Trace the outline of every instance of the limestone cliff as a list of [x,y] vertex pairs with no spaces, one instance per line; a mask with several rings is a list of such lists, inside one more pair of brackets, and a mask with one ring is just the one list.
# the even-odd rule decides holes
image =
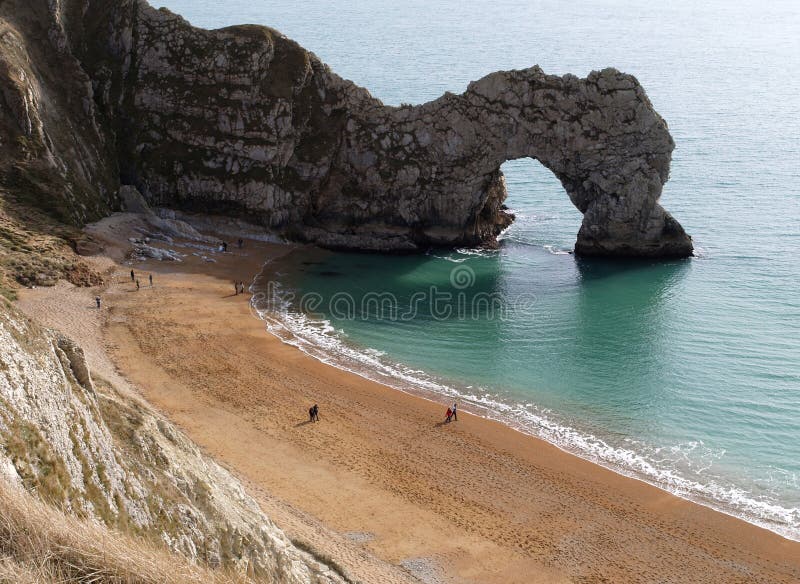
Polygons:
[[1,5],[0,66],[5,103],[1,123],[5,180],[27,185],[60,177],[66,186],[60,196],[71,216],[81,221],[117,204],[114,195],[120,182],[134,185],[155,205],[246,217],[293,238],[341,248],[414,251],[429,247],[491,244],[512,219],[503,209],[506,190],[500,165],[508,159],[535,157],[558,177],[573,203],[585,215],[574,249],[584,255],[671,257],[691,254],[691,239],[657,201],[668,177],[673,140],[636,78],[608,68],[585,78],[545,75],[539,68],[495,73],[471,84],[462,95],[449,94],[417,107],[388,107],[364,90],[332,73],[319,59],[269,27],[241,26],[211,31],[194,28],[180,17],[139,0],[9,0]]
[[15,482],[67,513],[97,519],[108,526],[165,543],[170,549],[213,566],[226,566],[260,581],[300,584],[342,583],[346,579],[298,548],[263,514],[234,477],[208,458],[178,430],[144,404],[91,375],[80,347],[62,335],[37,326],[0,299],[0,490]]

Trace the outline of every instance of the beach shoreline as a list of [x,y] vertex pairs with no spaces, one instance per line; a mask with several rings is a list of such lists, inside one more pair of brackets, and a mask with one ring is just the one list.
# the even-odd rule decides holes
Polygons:
[[[792,509],[754,498],[752,494],[733,484],[702,483],[634,450],[610,445],[603,437],[584,427],[580,429],[549,410],[529,410],[532,405],[494,399],[484,394],[476,393],[471,384],[465,387],[383,358],[388,356],[369,347],[355,344],[339,336],[328,319],[295,314],[297,291],[291,279],[288,287],[296,302],[283,301],[281,295],[285,288],[284,276],[293,271],[291,265],[311,265],[324,264],[327,251],[313,247],[292,247],[264,264],[249,288],[253,313],[265,322],[267,331],[286,343],[322,363],[396,390],[420,397],[438,405],[444,413],[448,404],[457,401],[461,410],[502,424],[524,435],[543,440],[565,452],[629,478],[641,481],[685,500],[702,505],[773,532],[791,541],[800,542],[800,531],[796,526],[781,522],[780,515],[790,515]],[[283,310],[291,304],[293,308]]]
[[[247,240],[243,251],[216,255],[213,263],[189,255],[182,263],[137,262],[132,268],[154,274],[155,287],[132,291],[121,254],[112,254],[111,281],[102,295],[108,312],[102,326],[108,353],[118,371],[205,450],[246,482],[278,525],[317,546],[324,535],[306,526],[316,523],[389,564],[400,565],[430,582],[703,581],[791,582],[800,579],[800,544],[732,516],[681,498],[634,477],[625,476],[494,420],[462,412],[459,422],[440,424],[444,405],[378,383],[326,364],[269,334],[264,323],[251,313],[250,296],[233,294],[233,281],[251,281],[269,257],[276,257],[292,248]],[[321,423],[307,423],[307,407],[320,403]],[[24,294],[20,305],[31,307],[42,290]],[[289,521],[294,512],[313,518],[311,523]]]

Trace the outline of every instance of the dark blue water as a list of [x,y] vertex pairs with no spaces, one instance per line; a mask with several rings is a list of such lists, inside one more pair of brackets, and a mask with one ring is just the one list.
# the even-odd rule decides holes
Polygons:
[[[699,256],[686,262],[648,263],[583,262],[563,252],[571,249],[581,219],[556,179],[533,160],[505,163],[510,205],[518,215],[499,252],[442,254],[406,258],[308,252],[294,253],[278,267],[282,293],[298,294],[274,329],[318,357],[401,388],[422,391],[446,401],[456,395],[470,408],[547,438],[586,457],[798,539],[800,533],[800,115],[800,2],[674,1],[663,6],[629,0],[566,3],[504,0],[492,2],[419,1],[305,2],[174,0],[165,3],[195,24],[212,28],[245,22],[267,24],[298,40],[344,76],[366,87],[388,104],[421,103],[448,91],[462,92],[468,82],[492,71],[540,64],[547,72],[584,74],[611,65],[637,76],[678,143],[662,202],[694,237]],[[449,315],[430,303],[431,288],[451,296]],[[374,293],[389,294],[392,306],[368,301]]]

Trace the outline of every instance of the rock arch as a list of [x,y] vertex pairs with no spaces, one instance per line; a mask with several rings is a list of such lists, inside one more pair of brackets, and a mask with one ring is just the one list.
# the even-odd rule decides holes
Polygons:
[[[673,142],[665,122],[654,110],[636,78],[611,69],[591,73],[587,78],[547,76],[537,66],[527,70],[495,73],[471,84],[463,95],[448,94],[432,102],[413,108],[369,110],[366,116],[348,124],[342,166],[365,195],[389,190],[395,216],[410,224],[425,225],[418,237],[434,244],[473,244],[490,241],[510,221],[501,208],[506,192],[500,165],[510,159],[533,158],[554,173],[573,203],[584,215],[574,250],[582,255],[666,257],[682,257],[692,254],[691,238],[657,202],[668,176]],[[377,170],[377,175],[363,175],[358,166],[366,157]],[[375,139],[383,148],[374,150]]]
[[[413,251],[433,246],[491,245],[512,219],[503,209],[506,189],[500,165],[519,156],[535,158],[556,175],[584,217],[574,250],[586,255],[671,257],[691,254],[691,238],[658,203],[674,145],[667,128],[635,78],[609,68],[585,77],[545,75],[539,68],[493,73],[471,84],[462,95],[449,94],[419,106],[389,107],[351,82],[337,76],[315,56],[271,28],[246,25],[211,31],[196,28],[168,10],[151,8],[144,0],[65,0],[54,4],[36,0],[49,35],[22,35],[35,52],[74,71],[74,83],[64,88],[56,71],[44,76],[29,66],[25,73],[48,99],[22,101],[30,114],[42,113],[43,132],[26,137],[27,149],[11,155],[30,158],[32,152],[42,152],[41,161],[67,177],[82,177],[80,200],[68,197],[65,203],[79,209],[114,204],[114,177],[138,187],[153,205],[242,216],[295,238],[335,247],[376,250]],[[22,143],[12,135],[4,143]],[[69,116],[43,114],[73,111]]]

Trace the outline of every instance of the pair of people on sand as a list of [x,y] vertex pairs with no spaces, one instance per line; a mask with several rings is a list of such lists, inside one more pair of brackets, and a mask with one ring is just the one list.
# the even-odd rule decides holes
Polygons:
[[[137,290],[140,289],[140,285],[139,281],[136,277],[134,270],[133,269],[130,271],[131,281],[136,284]],[[149,284],[151,288],[153,285],[153,278],[152,274],[148,274]]]
[[457,403],[454,403],[451,409],[449,406],[446,413],[446,424],[452,421],[458,421],[457,414]]
[[245,293],[245,290],[244,283],[240,281],[235,281],[234,284],[235,289],[235,293],[236,295]]
[[310,409],[309,407],[309,412],[310,422],[316,422],[320,421],[319,414],[319,409],[317,404],[314,404]]

